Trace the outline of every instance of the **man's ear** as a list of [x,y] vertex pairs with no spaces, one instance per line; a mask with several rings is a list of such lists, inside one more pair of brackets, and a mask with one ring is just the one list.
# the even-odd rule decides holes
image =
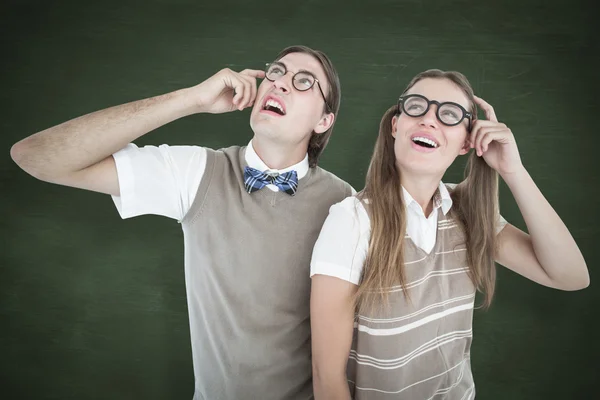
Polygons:
[[391,125],[392,130],[391,133],[394,138],[396,137],[396,127],[398,119],[398,115],[394,115],[391,121]]
[[332,113],[327,113],[329,114],[325,114],[313,130],[315,133],[319,134],[324,132],[331,128],[335,120],[335,115]]

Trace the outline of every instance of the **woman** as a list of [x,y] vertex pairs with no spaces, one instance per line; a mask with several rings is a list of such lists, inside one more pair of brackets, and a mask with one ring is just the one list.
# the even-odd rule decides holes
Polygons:
[[[461,73],[430,70],[415,76],[396,104],[384,114],[363,191],[333,206],[316,243],[311,264],[312,289],[311,302],[314,389],[316,399],[431,399],[472,399],[475,393],[469,358],[472,335],[472,316],[476,290],[483,293],[483,306],[488,308],[493,298],[496,262],[540,284],[564,290],[578,290],[589,285],[589,276],[584,259],[569,231],[544,197],[522,165],[514,137],[510,129],[498,122],[492,106],[474,95],[468,80]],[[526,223],[529,234],[506,222],[498,213],[498,173],[512,192]],[[444,173],[456,158],[470,152],[465,180],[456,186],[441,183]],[[477,104],[484,110],[487,120],[476,120]]]

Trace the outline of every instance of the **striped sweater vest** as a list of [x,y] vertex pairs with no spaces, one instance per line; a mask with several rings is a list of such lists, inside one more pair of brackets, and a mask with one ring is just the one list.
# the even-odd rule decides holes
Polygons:
[[428,399],[464,400],[474,398],[475,391],[470,362],[470,349],[472,338],[472,322],[475,294],[475,288],[468,275],[464,235],[459,226],[447,215],[439,213],[436,240],[433,250],[428,254],[414,244],[407,234],[405,238],[405,264],[408,299],[404,295],[402,288],[398,286],[391,288],[388,308],[357,315],[351,351],[348,364],[348,380],[354,400],[407,399],[413,400]]

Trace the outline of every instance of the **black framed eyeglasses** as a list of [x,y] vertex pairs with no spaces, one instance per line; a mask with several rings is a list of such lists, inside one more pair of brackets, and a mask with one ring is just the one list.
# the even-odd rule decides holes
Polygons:
[[[315,82],[323,98],[328,113],[332,111],[326,99],[318,79],[311,73],[307,71],[302,70],[295,73],[292,78],[292,82],[295,89],[303,92],[310,89],[314,86]],[[265,76],[269,81],[274,81],[286,75],[288,71],[285,65],[279,62],[275,62],[271,63],[266,63]]]
[[471,131],[471,126],[473,117],[471,113],[467,111],[464,107],[459,104],[452,102],[440,102],[428,99],[424,96],[417,94],[411,94],[406,96],[401,96],[398,101],[398,107],[397,112],[399,115],[402,111],[409,116],[414,117],[419,117],[424,115],[429,111],[429,107],[433,104],[437,105],[436,116],[441,123],[447,126],[455,126],[461,123],[466,117],[468,120],[468,131]]

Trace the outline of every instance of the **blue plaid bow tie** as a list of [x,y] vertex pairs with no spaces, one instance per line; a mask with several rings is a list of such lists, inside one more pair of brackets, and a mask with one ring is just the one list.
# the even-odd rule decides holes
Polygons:
[[278,187],[282,191],[286,192],[290,195],[294,195],[297,190],[298,182],[297,172],[294,169],[285,173],[276,175],[270,175],[250,167],[246,167],[244,171],[244,180],[245,188],[249,194],[260,189],[269,184],[272,184]]

